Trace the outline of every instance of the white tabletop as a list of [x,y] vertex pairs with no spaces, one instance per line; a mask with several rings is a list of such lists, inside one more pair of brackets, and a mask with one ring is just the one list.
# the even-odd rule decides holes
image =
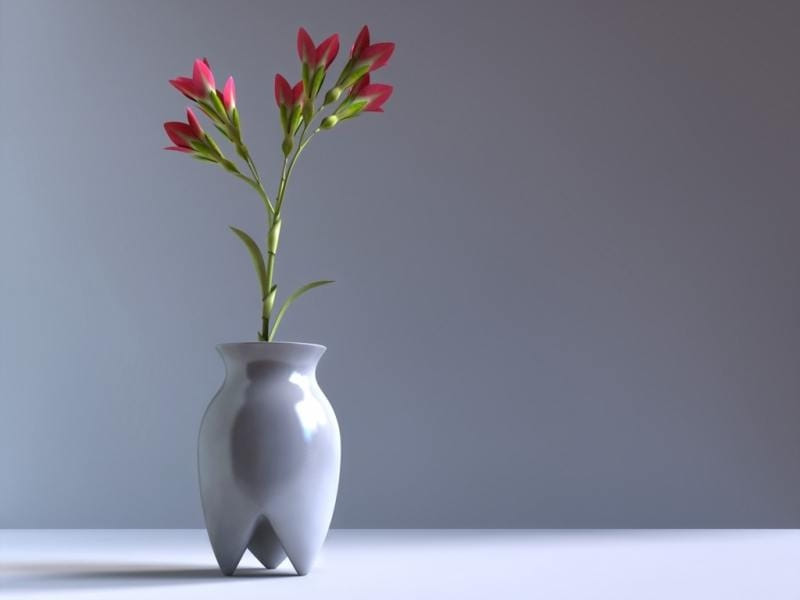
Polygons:
[[0,598],[147,598],[235,600],[239,598],[384,600],[521,598],[550,600],[567,599],[771,600],[800,599],[800,530],[670,530],[543,531],[531,530],[338,530],[331,533],[316,567],[307,577],[296,577],[287,561],[275,571],[266,571],[247,553],[235,578],[222,577],[217,570],[203,530],[0,530]]

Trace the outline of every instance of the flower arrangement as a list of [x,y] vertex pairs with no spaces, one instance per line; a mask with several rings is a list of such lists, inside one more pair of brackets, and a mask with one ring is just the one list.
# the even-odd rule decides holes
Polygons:
[[339,36],[335,33],[316,46],[305,28],[298,29],[297,48],[301,64],[301,80],[293,87],[281,74],[276,74],[274,82],[275,100],[279,111],[282,134],[281,147],[283,158],[276,194],[271,198],[265,189],[264,183],[244,141],[240,116],[236,101],[236,91],[233,77],[228,78],[222,90],[218,90],[210,64],[205,58],[195,60],[191,77],[178,77],[169,83],[190,100],[210,121],[216,130],[229,142],[244,165],[244,170],[225,154],[215,140],[202,126],[192,108],[187,108],[187,122],[166,122],[164,128],[173,145],[165,149],[188,154],[199,161],[215,164],[250,185],[261,197],[267,216],[267,230],[263,252],[255,240],[240,228],[230,227],[248,250],[259,280],[261,295],[261,328],[258,334],[259,341],[272,341],[289,306],[308,290],[333,282],[329,280],[312,281],[287,296],[275,315],[277,286],[274,282],[275,263],[281,233],[283,204],[290,179],[299,156],[317,133],[334,128],[338,124],[367,112],[383,112],[382,106],[392,94],[393,86],[371,82],[370,74],[386,64],[394,51],[394,44],[389,42],[371,43],[369,28],[365,25],[356,37],[348,58],[333,86],[321,94],[329,69],[339,50]]

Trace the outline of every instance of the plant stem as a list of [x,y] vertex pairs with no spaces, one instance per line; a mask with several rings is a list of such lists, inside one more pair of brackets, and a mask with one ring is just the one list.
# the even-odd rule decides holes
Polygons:
[[237,144],[239,152],[244,159],[257,185],[257,189],[268,214],[268,222],[274,215],[275,210],[264,188],[256,167],[252,159],[246,146],[240,143],[241,144]]
[[[262,310],[262,336],[266,336],[266,341],[272,341],[272,333],[268,327],[272,311],[274,307],[276,286],[273,284],[275,261],[278,248],[281,224],[281,210],[287,186],[293,169],[299,155],[312,138],[320,129],[316,129],[306,138],[308,127],[307,123],[303,128],[300,137],[300,143],[291,158],[284,156],[281,172],[281,178],[275,200],[275,205],[270,214],[272,218],[268,228],[266,271],[267,293]],[[258,176],[254,172],[254,177]]]
[[[278,246],[281,223],[280,216],[280,211],[278,205],[276,196],[276,204],[275,208],[271,214],[271,220],[268,224],[268,230],[266,242],[266,287],[267,296],[263,299],[262,316],[262,324],[263,328],[262,333],[267,341],[271,341],[271,337],[269,327],[269,322],[275,299],[275,287],[273,283],[275,260]],[[281,183],[283,185],[286,168],[287,159],[284,157],[282,169]],[[282,186],[278,186],[280,191]]]
[[307,129],[306,125],[300,137],[301,141],[288,163],[288,169],[286,159],[284,159],[284,166],[282,172],[281,182],[276,199],[275,209],[276,213],[280,212],[285,194],[286,188],[297,159],[303,150],[310,141],[320,130],[319,128],[315,129],[307,138],[303,139]]

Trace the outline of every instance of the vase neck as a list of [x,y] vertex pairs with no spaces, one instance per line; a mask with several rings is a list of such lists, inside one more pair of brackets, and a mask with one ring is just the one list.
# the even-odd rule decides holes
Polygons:
[[320,359],[327,348],[321,345],[289,342],[249,342],[245,343],[219,344],[217,349],[224,361],[228,374],[242,371],[251,379],[269,371],[283,370],[305,374],[313,374]]

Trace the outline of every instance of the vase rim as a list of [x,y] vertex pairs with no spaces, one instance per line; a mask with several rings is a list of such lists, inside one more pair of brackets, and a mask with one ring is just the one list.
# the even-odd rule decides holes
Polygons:
[[222,349],[246,346],[268,346],[275,347],[279,346],[288,347],[302,347],[315,348],[323,351],[328,350],[326,346],[320,344],[304,342],[280,341],[247,341],[243,342],[229,342],[217,344],[217,349]]

